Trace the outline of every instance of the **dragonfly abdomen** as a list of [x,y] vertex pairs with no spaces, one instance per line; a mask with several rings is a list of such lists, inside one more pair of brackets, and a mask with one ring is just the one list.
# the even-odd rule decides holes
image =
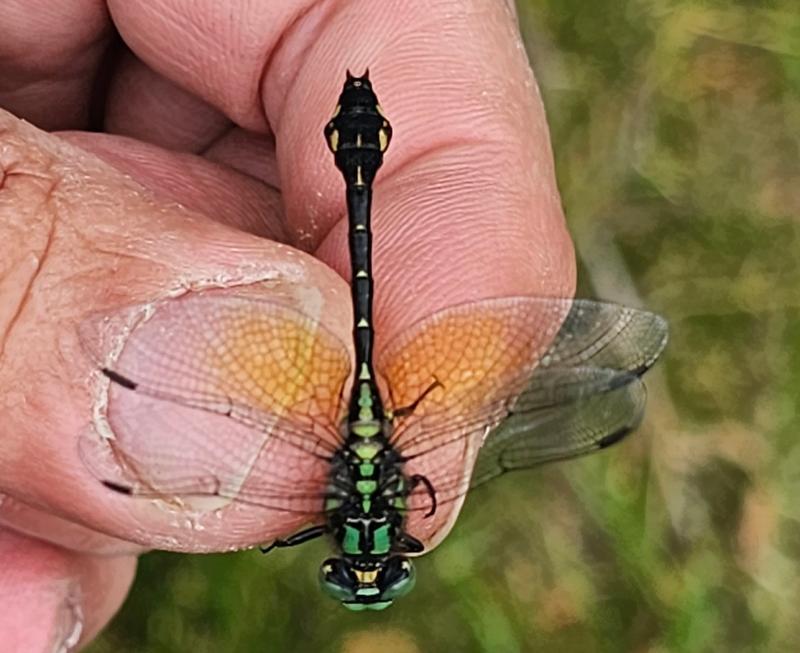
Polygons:
[[379,434],[384,415],[382,403],[375,379],[373,363],[374,330],[372,320],[373,282],[371,261],[372,255],[372,237],[370,223],[372,183],[383,160],[383,153],[390,142],[392,130],[379,105],[367,74],[362,77],[354,77],[349,72],[333,116],[325,130],[326,140],[345,179],[349,230],[349,244],[351,263],[351,291],[354,315],[353,329],[356,359],[355,376],[348,415],[355,438],[371,437]]

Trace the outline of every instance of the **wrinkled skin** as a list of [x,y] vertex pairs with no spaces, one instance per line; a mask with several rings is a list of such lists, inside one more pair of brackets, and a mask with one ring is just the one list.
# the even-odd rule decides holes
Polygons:
[[[384,343],[420,317],[464,300],[514,293],[568,295],[574,287],[574,257],[559,204],[544,113],[510,8],[494,0],[446,0],[400,3],[295,1],[248,3],[174,0],[52,1],[12,0],[3,4],[0,38],[0,174],[0,395],[3,416],[0,439],[0,639],[16,651],[48,651],[89,641],[119,608],[133,578],[137,554],[151,546],[201,552],[262,542],[272,528],[256,510],[223,511],[218,527],[200,532],[178,525],[174,514],[109,492],[83,467],[75,444],[92,422],[92,365],[77,345],[76,328],[89,317],[164,298],[191,286],[215,285],[230,288],[269,279],[271,288],[301,307],[311,291],[322,322],[345,342],[349,340],[346,237],[341,182],[321,135],[348,67],[359,74],[367,65],[396,134],[377,183],[375,209],[376,330]],[[107,50],[119,31],[125,44]]]

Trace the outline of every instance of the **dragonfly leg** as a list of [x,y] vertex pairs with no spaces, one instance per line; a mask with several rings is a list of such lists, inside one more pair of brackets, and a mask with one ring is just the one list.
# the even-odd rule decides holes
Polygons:
[[305,542],[321,536],[328,532],[327,525],[318,525],[306,529],[292,535],[285,539],[277,539],[267,546],[258,547],[263,554],[268,553],[275,548],[285,548],[299,545]]
[[424,546],[421,541],[402,531],[397,537],[395,543],[395,548],[398,552],[407,553],[419,553],[424,551]]
[[433,390],[438,387],[444,387],[435,376],[433,381],[421,394],[421,395],[410,404],[392,411],[392,418],[408,416],[413,413],[422,400]]
[[410,487],[411,491],[419,485],[422,484],[425,488],[431,500],[431,509],[423,516],[427,518],[435,514],[437,507],[436,491],[429,479],[425,476],[420,474],[416,474],[410,477],[411,486]]

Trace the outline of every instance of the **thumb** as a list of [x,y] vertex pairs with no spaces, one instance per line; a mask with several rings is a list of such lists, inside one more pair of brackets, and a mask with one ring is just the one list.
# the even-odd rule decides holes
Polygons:
[[[246,510],[227,511],[202,530],[188,530],[168,510],[118,496],[100,484],[79,454],[79,439],[102,444],[98,418],[108,405],[108,384],[97,383],[97,360],[114,356],[139,321],[151,316],[150,327],[138,340],[167,338],[173,346],[181,343],[181,327],[213,324],[220,311],[217,298],[242,294],[280,305],[287,315],[313,315],[312,326],[322,322],[347,343],[348,307],[344,283],[336,274],[309,256],[210,220],[202,214],[159,200],[94,156],[0,112],[0,249],[0,347],[0,395],[5,403],[0,444],[0,488],[14,498],[38,509],[33,534],[53,539],[42,513],[126,540],[172,548],[213,549],[248,544],[288,529],[284,513]],[[219,430],[219,422],[204,423],[204,412],[188,425],[194,447],[211,452],[223,461],[238,447],[235,438]],[[146,433],[157,433],[159,414],[145,411],[124,426]],[[181,345],[187,360],[209,346],[200,328]],[[198,303],[192,299],[206,293],[210,299]]]

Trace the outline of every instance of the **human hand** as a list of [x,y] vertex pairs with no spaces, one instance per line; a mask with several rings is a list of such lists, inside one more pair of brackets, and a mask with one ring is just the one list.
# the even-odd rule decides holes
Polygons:
[[[125,596],[142,546],[205,552],[258,543],[274,536],[262,511],[226,511],[215,527],[196,532],[177,525],[172,514],[110,492],[87,471],[78,454],[77,439],[91,427],[94,396],[88,379],[96,369],[79,348],[77,332],[87,319],[210,285],[280,294],[300,308],[313,296],[319,320],[345,342],[349,340],[348,292],[342,277],[348,269],[342,182],[321,136],[347,68],[359,73],[367,67],[396,134],[377,181],[374,211],[377,334],[384,343],[422,316],[466,300],[510,294],[570,295],[574,284],[574,260],[559,203],[542,109],[510,9],[494,0],[405,2],[394,9],[369,1],[345,3],[189,3],[176,0],[109,2],[107,8],[76,0],[71,3],[12,3],[0,27],[0,106],[46,130],[73,130],[52,136],[0,113],[0,220],[2,252],[0,389],[4,404],[0,459],[0,569],[0,636],[19,651],[50,651],[61,641],[73,645],[78,621],[85,643],[108,621]],[[105,50],[116,28],[129,46],[115,59]],[[112,68],[107,89],[94,84],[104,67]],[[98,114],[105,133],[85,132]]]

